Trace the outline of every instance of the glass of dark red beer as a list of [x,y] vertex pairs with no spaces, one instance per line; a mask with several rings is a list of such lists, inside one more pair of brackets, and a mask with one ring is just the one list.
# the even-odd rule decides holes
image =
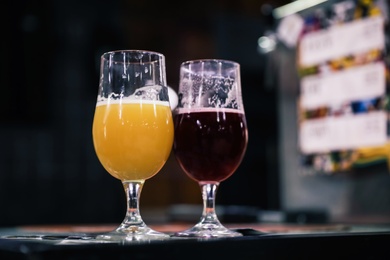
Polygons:
[[220,223],[215,210],[216,193],[220,183],[230,177],[240,165],[246,151],[248,139],[248,132],[241,91],[240,66],[237,62],[214,59],[205,59],[182,62],[180,69],[180,85],[178,91],[179,101],[174,113],[174,128],[175,132],[173,148],[175,157],[182,169],[189,177],[200,185],[203,201],[203,211],[199,222],[188,230],[177,232],[172,236],[185,237],[215,238],[241,236],[241,233],[229,229]]

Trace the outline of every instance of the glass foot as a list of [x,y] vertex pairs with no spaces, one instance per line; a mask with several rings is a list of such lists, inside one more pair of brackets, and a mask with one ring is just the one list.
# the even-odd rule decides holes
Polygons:
[[103,241],[116,243],[139,242],[146,242],[158,240],[163,240],[171,238],[169,235],[161,232],[156,231],[146,226],[141,227],[137,226],[129,226],[131,227],[123,228],[119,227],[119,228],[113,231],[103,234],[96,236],[96,241]]
[[233,237],[237,237],[242,236],[242,234],[229,229],[221,225],[215,224],[198,224],[193,227],[189,229],[183,231],[177,232],[172,235],[172,237],[177,237],[208,238],[216,238]]

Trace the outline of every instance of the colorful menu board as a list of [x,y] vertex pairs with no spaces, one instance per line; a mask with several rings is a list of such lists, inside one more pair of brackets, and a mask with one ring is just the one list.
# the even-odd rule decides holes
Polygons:
[[332,5],[329,10],[319,10],[304,18],[303,30],[297,42],[297,65],[300,82],[298,102],[298,139],[303,165],[317,173],[326,173],[349,172],[359,168],[380,164],[390,165],[389,117],[389,66],[386,55],[386,39],[387,17],[382,5],[383,1],[363,0],[359,1],[345,1]]

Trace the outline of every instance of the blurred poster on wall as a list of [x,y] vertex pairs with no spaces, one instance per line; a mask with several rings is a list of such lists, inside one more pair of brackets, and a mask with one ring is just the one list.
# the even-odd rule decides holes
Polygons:
[[341,1],[326,8],[319,9],[304,17],[301,33],[297,41],[297,67],[299,76],[298,117],[298,145],[301,155],[302,163],[308,173],[321,174],[334,174],[340,172],[350,172],[379,165],[390,166],[390,144],[389,61],[387,56],[386,35],[388,28],[387,10],[384,1],[366,0],[360,1]]

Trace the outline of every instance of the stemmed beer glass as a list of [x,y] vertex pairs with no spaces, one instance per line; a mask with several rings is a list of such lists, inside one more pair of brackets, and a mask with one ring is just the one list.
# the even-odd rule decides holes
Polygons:
[[172,236],[185,237],[213,238],[242,236],[241,234],[223,226],[218,219],[215,209],[216,192],[220,182],[228,178],[236,171],[242,160],[246,150],[248,139],[248,133],[241,92],[240,71],[240,65],[236,62],[225,60],[208,59],[183,62],[180,68],[180,83],[178,91],[179,100],[178,105],[174,111],[174,127],[175,133],[173,149],[176,158],[183,171],[192,179],[199,183],[201,189],[203,201],[203,210],[199,223],[187,230],[177,232]]
[[161,239],[169,238],[169,235],[153,230],[145,224],[140,214],[139,205],[140,194],[145,181],[159,172],[166,162],[171,152],[174,135],[173,123],[166,82],[165,59],[164,55],[155,52],[139,50],[119,50],[105,53],[101,57],[100,80],[95,113],[93,121],[93,143],[98,158],[107,172],[122,182],[125,190],[127,201],[127,211],[123,222],[114,230],[105,234],[101,234],[97,239],[122,242]]

